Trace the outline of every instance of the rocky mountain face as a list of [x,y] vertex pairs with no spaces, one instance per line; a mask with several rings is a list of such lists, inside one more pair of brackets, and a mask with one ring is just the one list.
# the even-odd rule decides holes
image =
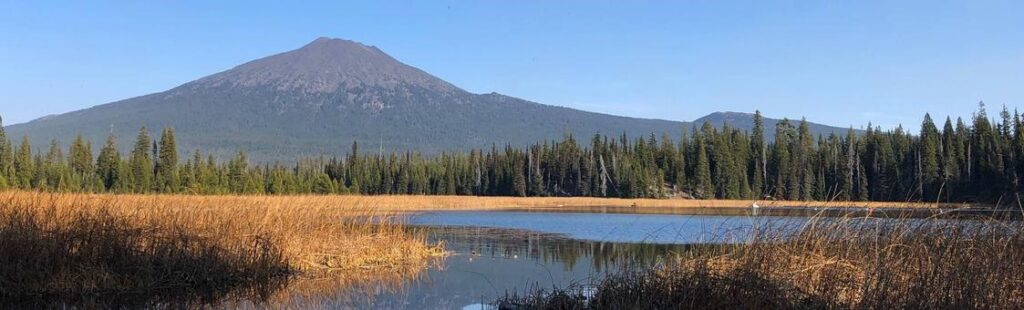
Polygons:
[[[393,58],[375,47],[341,39],[319,38],[301,48],[245,63],[229,70],[201,78],[166,91],[123,100],[6,127],[13,140],[28,135],[38,148],[55,138],[66,146],[78,134],[83,134],[98,149],[110,132],[116,135],[122,152],[128,150],[139,128],[146,125],[153,135],[166,126],[175,127],[180,152],[189,153],[196,149],[222,158],[243,149],[257,162],[292,161],[299,157],[344,154],[355,140],[370,149],[389,151],[417,150],[426,154],[507,145],[520,146],[548,139],[559,139],[568,133],[586,137],[598,133],[616,136],[624,132],[632,136],[666,133],[676,137],[687,122],[621,117],[541,104],[499,94],[474,94]],[[745,128],[746,123],[738,119],[736,127]],[[719,126],[718,118],[711,122]]]

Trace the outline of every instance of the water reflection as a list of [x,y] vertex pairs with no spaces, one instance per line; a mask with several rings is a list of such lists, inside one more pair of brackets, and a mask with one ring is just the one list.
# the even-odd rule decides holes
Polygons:
[[444,242],[451,255],[439,266],[428,271],[421,277],[408,281],[399,290],[379,292],[364,300],[356,300],[343,296],[333,300],[321,300],[317,305],[325,307],[394,309],[456,309],[475,304],[487,303],[504,294],[538,288],[564,287],[570,285],[587,285],[598,281],[608,274],[627,268],[644,268],[661,264],[674,253],[695,247],[690,245],[643,244],[584,241],[571,239],[559,235],[507,229],[480,228],[427,227],[431,241]]
[[892,218],[991,218],[1007,220],[1019,220],[1024,214],[1024,209],[959,208],[955,209],[921,208],[874,208],[852,207],[771,207],[749,208],[690,208],[596,206],[560,207],[542,207],[497,209],[492,211],[510,211],[536,213],[593,213],[691,215],[722,216],[779,216],[802,217],[859,217]]
[[761,208],[755,211],[749,210],[719,209],[665,210],[678,213],[658,213],[626,212],[605,208],[588,208],[573,212],[551,212],[543,210],[489,211],[441,211],[416,214],[409,217],[408,221],[411,225],[432,226],[487,227],[525,230],[555,234],[569,238],[602,242],[680,244],[709,243],[734,243],[747,241],[755,231],[796,231],[811,221],[820,223],[837,220],[842,221],[871,223],[893,219],[900,221],[949,220],[958,219],[1019,218],[1019,212],[999,212],[988,210],[882,210],[827,209],[818,211],[807,208]]
[[468,260],[491,259],[519,259],[530,260],[543,264],[558,263],[566,271],[570,271],[578,267],[580,263],[589,264],[587,268],[599,273],[624,267],[628,264],[641,267],[655,265],[669,254],[688,249],[691,245],[652,244],[644,243],[625,243],[586,241],[572,239],[556,234],[519,230],[482,227],[428,227],[432,240],[445,242],[451,251],[459,255],[466,255]]
[[624,243],[671,244],[727,243],[744,242],[751,236],[752,230],[774,226],[799,226],[807,221],[808,217],[790,216],[756,217],[752,216],[718,216],[696,215],[654,214],[595,213],[566,213],[562,212],[540,213],[517,211],[446,211],[425,213],[410,217],[409,221],[410,225],[465,227],[490,227],[543,232],[573,239],[601,242]]
[[[426,233],[430,242],[442,242],[451,254],[434,267],[410,277],[360,285],[293,298],[282,306],[292,308],[454,309],[486,304],[505,294],[532,291],[539,288],[568,287],[588,287],[610,274],[631,268],[641,269],[658,266],[672,260],[675,255],[695,249],[716,247],[723,243],[742,242],[763,231],[795,233],[813,220],[806,216],[807,210],[786,210],[762,208],[756,217],[748,213],[726,214],[683,214],[615,213],[624,210],[590,209],[585,212],[550,212],[538,213],[533,210],[501,211],[452,211],[430,212],[411,215],[407,220],[416,229]],[[818,218],[818,223],[841,220],[852,225],[871,225],[897,222],[875,213],[874,217]],[[947,222],[920,219],[924,217],[963,217],[972,213],[920,216],[909,221],[925,224]],[[963,221],[964,225],[1004,225],[997,222]]]

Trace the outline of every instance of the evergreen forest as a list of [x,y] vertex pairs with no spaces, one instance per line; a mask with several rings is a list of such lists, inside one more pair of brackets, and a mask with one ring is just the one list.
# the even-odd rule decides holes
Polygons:
[[[220,194],[277,194],[452,195],[509,196],[578,196],[640,198],[689,197],[703,199],[745,199],[980,202],[1016,201],[1024,174],[1024,115],[1004,109],[995,117],[989,116],[982,102],[970,120],[945,118],[940,124],[925,114],[918,133],[909,132],[900,127],[886,131],[868,124],[865,131],[850,130],[844,135],[813,136],[807,121],[779,121],[774,128],[765,128],[760,112],[756,114],[754,130],[747,132],[722,124],[707,123],[672,134],[653,134],[640,139],[596,134],[586,138],[566,134],[561,140],[540,142],[526,147],[494,146],[489,149],[425,156],[415,152],[387,153],[363,149],[355,142],[344,156],[297,159],[289,163],[252,163],[243,151],[224,161],[195,150],[179,153],[172,128],[165,128],[155,137],[144,127],[139,130],[130,153],[121,155],[116,144],[125,142],[112,134],[99,149],[80,136],[65,151],[56,140],[37,147],[25,136],[15,144],[0,126],[0,188],[70,192]],[[767,131],[774,131],[774,141],[765,140]]]

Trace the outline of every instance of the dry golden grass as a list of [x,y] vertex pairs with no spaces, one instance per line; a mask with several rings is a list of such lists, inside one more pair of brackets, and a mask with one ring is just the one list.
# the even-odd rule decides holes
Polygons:
[[[65,268],[59,271],[38,272],[37,291],[0,292],[28,296],[82,294],[81,290],[120,291],[147,290],[172,285],[193,286],[191,279],[211,277],[202,271],[211,265],[225,270],[250,268],[257,274],[262,266],[299,272],[301,280],[328,279],[333,290],[340,283],[352,283],[367,280],[413,276],[424,269],[432,258],[443,254],[443,249],[427,244],[424,236],[403,227],[394,213],[378,206],[376,200],[314,196],[292,197],[59,194],[9,191],[0,193],[0,235],[0,250],[10,254],[10,259],[21,264],[27,255],[34,255],[43,260],[59,258],[43,268]],[[70,264],[87,268],[109,269],[112,261],[116,261],[120,269],[132,269],[138,253],[148,254],[135,269],[151,268],[144,274],[159,278],[168,285],[148,283],[141,288],[130,280],[97,281],[97,285],[82,287],[72,284],[109,270],[63,270]],[[175,273],[181,270],[158,270],[166,263],[161,261],[160,253],[178,253],[189,275],[160,275],[162,271]],[[83,258],[81,244],[94,244],[97,237],[96,254]],[[249,274],[232,274],[224,277],[226,283],[232,277],[252,278]],[[22,232],[27,227],[34,230],[27,240]],[[116,249],[120,257],[111,257],[109,249]],[[8,268],[4,272],[18,274],[18,269]],[[54,274],[59,274],[64,280],[53,279]],[[295,272],[289,272],[287,278],[294,278]],[[32,279],[33,274],[26,274],[24,279]],[[180,283],[172,283],[179,278],[186,278]]]
[[903,202],[838,202],[747,200],[702,200],[680,199],[632,199],[577,197],[488,197],[466,196],[341,196],[334,199],[370,202],[393,210],[480,209],[490,209],[534,207],[541,208],[574,207],[630,207],[653,208],[749,208],[754,202],[763,207],[824,207],[845,208],[852,207],[875,208],[939,208],[964,207],[970,205]]
[[[495,197],[473,196],[421,196],[407,195],[385,196],[339,195],[257,196],[205,196],[183,195],[122,195],[100,194],[56,194],[64,199],[73,199],[77,202],[92,204],[113,203],[124,206],[138,206],[142,204],[240,207],[245,206],[256,206],[265,207],[269,210],[279,210],[283,207],[301,206],[307,212],[372,212],[379,215],[397,211],[441,210],[479,210],[517,208],[602,207],[681,208],[748,208],[755,202],[762,207],[821,207],[844,208],[958,208],[984,205],[961,203],[896,202],[820,201],[752,200],[652,199],[635,199],[576,197]],[[3,197],[13,195],[38,195],[26,192],[6,192]]]
[[[754,202],[763,207],[812,207],[855,208],[952,208],[969,207],[973,204],[906,202],[783,201],[779,200],[707,200],[681,199],[634,199],[575,197],[494,197],[472,196],[418,196],[408,195],[386,196],[337,195],[327,196],[308,195],[294,196],[200,196],[178,195],[117,195],[117,200],[140,202],[171,199],[182,202],[206,204],[210,203],[234,205],[250,205],[257,203],[268,206],[296,206],[381,212],[392,211],[445,210],[478,210],[516,208],[600,207],[682,208],[749,208]],[[109,199],[110,195],[77,195],[82,199]]]
[[[142,223],[153,223],[159,226],[174,226],[227,243],[243,242],[259,235],[273,239],[293,266],[303,271],[319,271],[394,268],[404,268],[413,263],[423,263],[425,258],[438,255],[440,249],[426,244],[422,236],[414,236],[398,222],[397,208],[388,207],[389,200],[354,196],[296,196],[286,197],[262,196],[125,195],[91,194],[61,194],[11,191],[0,193],[0,203],[5,205],[52,206],[58,217],[75,212],[104,211]],[[380,225],[369,225],[367,218]]]

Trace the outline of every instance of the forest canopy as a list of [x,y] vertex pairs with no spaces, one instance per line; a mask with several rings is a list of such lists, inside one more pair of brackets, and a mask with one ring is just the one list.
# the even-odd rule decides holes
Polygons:
[[[140,129],[129,154],[118,152],[118,137],[111,135],[96,155],[90,142],[79,136],[66,151],[54,140],[46,147],[36,149],[26,136],[15,145],[0,126],[0,189],[12,188],[51,191],[137,193],[238,194],[391,194],[518,196],[583,196],[637,198],[689,197],[707,199],[748,199],[977,202],[1016,201],[1024,174],[1024,115],[1003,109],[996,119],[990,119],[982,102],[969,122],[946,118],[940,127],[929,115],[925,115],[919,133],[910,133],[900,127],[885,131],[869,124],[865,133],[851,129],[844,135],[813,136],[806,121],[781,121],[773,128],[765,128],[759,111],[751,133],[725,125],[705,123],[698,128],[681,128],[678,136],[652,134],[643,140],[596,135],[583,140],[568,133],[561,141],[543,141],[524,148],[506,146],[426,157],[416,152],[388,153],[362,152],[355,141],[345,156],[297,159],[294,163],[253,165],[242,150],[225,162],[196,150],[181,160],[172,128],[164,128],[154,140],[146,127]],[[764,139],[768,130],[774,131],[774,141]]]

